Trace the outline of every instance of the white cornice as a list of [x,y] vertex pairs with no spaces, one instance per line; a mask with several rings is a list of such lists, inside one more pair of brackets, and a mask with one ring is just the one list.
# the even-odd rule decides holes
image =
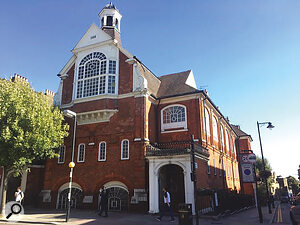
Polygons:
[[77,113],[77,117],[78,125],[82,125],[95,123],[104,122],[109,122],[109,119],[119,110],[114,110],[107,109],[103,110],[99,110],[86,112],[81,113]]
[[77,54],[79,52],[91,49],[105,45],[110,45],[108,44],[116,45],[116,42],[115,41],[111,39],[112,40],[109,40],[93,44],[89,45],[79,48],[74,49],[72,50],[73,54]]
[[66,74],[69,70],[75,61],[76,57],[77,56],[73,55],[62,69],[59,73],[60,74]]
[[192,94],[181,96],[171,97],[169,98],[161,99],[160,104],[164,104],[175,103],[180,101],[184,101],[194,99],[196,99],[200,97],[200,93],[194,93],[196,94]]

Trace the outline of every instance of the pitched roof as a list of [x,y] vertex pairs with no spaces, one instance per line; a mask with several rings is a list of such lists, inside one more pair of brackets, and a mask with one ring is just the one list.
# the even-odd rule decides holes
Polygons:
[[165,75],[158,77],[158,78],[161,82],[158,92],[157,96],[158,98],[167,97],[175,95],[179,95],[196,92],[199,92],[199,90],[187,84],[186,83],[186,82],[188,78],[191,73],[191,69],[187,71]]
[[250,137],[251,141],[252,140],[251,135],[248,134],[241,130],[239,125],[235,125],[231,124],[231,125],[233,129],[239,137],[246,136]]

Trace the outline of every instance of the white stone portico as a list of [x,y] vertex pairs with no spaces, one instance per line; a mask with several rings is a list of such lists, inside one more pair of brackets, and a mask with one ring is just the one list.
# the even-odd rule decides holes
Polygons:
[[182,155],[164,156],[148,156],[147,158],[149,161],[149,213],[159,213],[159,176],[160,170],[163,166],[172,164],[180,166],[183,170],[184,179],[185,197],[185,203],[192,204],[193,212],[194,215],[194,190],[193,183],[190,176],[191,172],[191,167],[190,154],[186,155]]

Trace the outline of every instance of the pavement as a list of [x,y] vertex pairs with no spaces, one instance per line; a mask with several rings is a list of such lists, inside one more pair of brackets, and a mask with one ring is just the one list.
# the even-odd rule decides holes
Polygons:
[[[25,214],[17,221],[12,221],[14,215],[12,216],[12,220],[8,221],[4,220],[5,219],[0,220],[0,224],[6,224],[13,225],[11,224],[21,225],[36,224],[40,225],[45,224],[54,224],[58,225],[62,224],[67,225],[79,225],[83,224],[88,225],[162,225],[179,224],[178,217],[176,218],[175,222],[169,222],[170,217],[164,217],[161,222],[157,221],[155,215],[146,214],[130,213],[110,212],[108,217],[101,217],[97,215],[97,212],[89,210],[79,210],[73,209],[71,210],[70,219],[68,223],[65,222],[65,212],[56,210],[36,209],[25,209]],[[199,218],[199,225],[247,225],[260,225],[256,208],[252,208],[247,210],[215,220],[206,218]],[[264,222],[262,224],[273,224],[278,225],[285,224],[283,225],[291,224],[289,217],[289,204],[282,204],[275,208],[277,209],[272,209],[273,213],[269,215],[267,207],[262,208]],[[194,225],[197,223],[194,219]]]

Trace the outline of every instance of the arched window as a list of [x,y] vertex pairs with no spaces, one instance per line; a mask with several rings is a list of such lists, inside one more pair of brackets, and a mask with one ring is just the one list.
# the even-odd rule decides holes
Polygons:
[[106,159],[106,142],[100,142],[99,146],[98,161],[105,161]]
[[206,107],[204,111],[205,111],[204,115],[205,127],[205,132],[207,136],[210,136],[210,129],[209,114],[209,110],[208,112],[207,108]]
[[121,145],[121,158],[122,160],[127,159],[129,159],[129,140],[125,139],[126,140],[122,140]]
[[223,131],[224,133],[223,127],[224,126],[220,125],[220,136],[222,148],[221,150],[223,151],[225,146],[224,135]]
[[212,119],[213,133],[213,139],[216,141],[218,141],[218,134],[217,129],[218,131],[217,121],[215,116],[211,117],[214,119]]
[[161,130],[164,131],[168,129],[172,129],[176,128],[187,129],[186,109],[186,107],[181,105],[171,105],[173,106],[168,106],[162,109],[161,114]]
[[107,16],[107,26],[112,26],[113,24],[113,17],[111,16]]
[[104,54],[100,52],[93,52],[83,58],[80,63],[78,67],[77,85],[76,98],[80,98],[98,95],[109,93],[108,94],[116,94],[116,84],[117,64],[115,60],[108,60]]
[[59,149],[59,154],[58,163],[64,163],[65,159],[65,146],[60,146]]
[[229,153],[230,147],[229,148],[230,144],[229,139],[229,134],[227,129],[226,131],[226,145],[227,153]]
[[84,162],[85,156],[85,144],[79,144],[78,149],[78,153],[77,162]]
[[230,141],[229,139],[230,147],[230,153],[233,154],[233,142],[232,137],[230,134],[229,137]]

